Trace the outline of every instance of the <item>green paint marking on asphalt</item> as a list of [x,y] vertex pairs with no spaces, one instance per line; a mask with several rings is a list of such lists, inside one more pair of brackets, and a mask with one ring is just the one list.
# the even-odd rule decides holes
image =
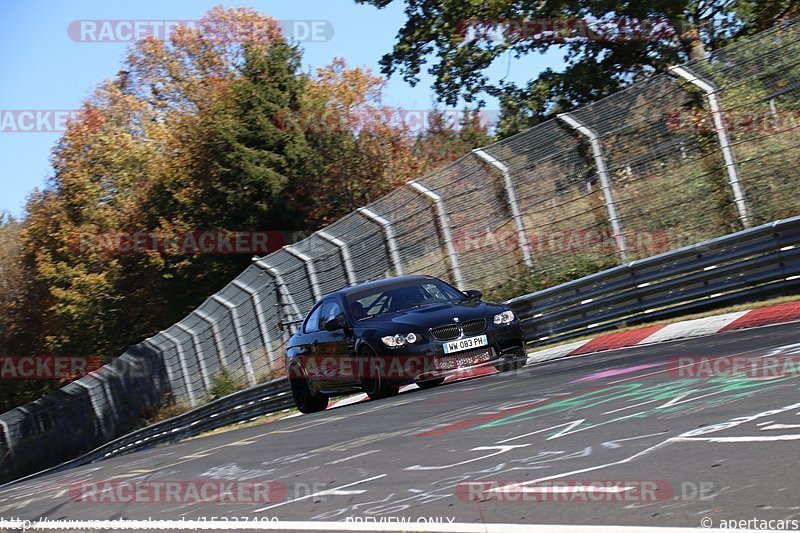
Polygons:
[[788,377],[769,380],[758,380],[747,378],[716,377],[705,379],[700,378],[682,379],[654,384],[643,381],[612,385],[601,389],[561,399],[473,427],[468,430],[484,429],[518,423],[539,418],[556,413],[573,413],[613,402],[626,402],[632,405],[643,402],[661,400],[665,403],[682,395],[687,396],[673,405],[661,408],[657,406],[648,408],[642,412],[620,416],[597,424],[588,423],[571,429],[570,432],[625,420],[646,418],[655,414],[672,413],[722,400],[735,400],[766,389],[792,378]]

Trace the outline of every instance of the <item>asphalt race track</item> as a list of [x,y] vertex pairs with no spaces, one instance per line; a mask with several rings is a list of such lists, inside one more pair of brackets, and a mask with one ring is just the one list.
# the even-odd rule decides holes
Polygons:
[[[162,519],[209,520],[222,517],[277,519],[283,521],[417,522],[619,525],[699,527],[704,518],[717,527],[721,520],[767,520],[800,519],[800,385],[798,376],[745,376],[689,377],[679,374],[676,357],[800,357],[800,324],[794,323],[557,360],[516,371],[450,383],[428,391],[411,390],[391,399],[336,407],[323,412],[225,432],[133,454],[0,489],[0,516],[30,519]],[[110,486],[167,480],[191,483],[219,480],[246,483],[270,481],[270,498],[259,502],[168,501],[163,495],[127,504],[113,487],[108,498],[75,490],[75,486]],[[615,489],[623,480],[632,488]],[[481,480],[487,485],[464,485]]]

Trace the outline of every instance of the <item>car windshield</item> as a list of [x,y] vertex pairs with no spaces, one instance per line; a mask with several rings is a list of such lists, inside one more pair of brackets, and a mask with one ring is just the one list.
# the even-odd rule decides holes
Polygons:
[[360,291],[352,294],[348,297],[348,304],[354,317],[359,321],[383,314],[400,312],[435,304],[457,302],[465,300],[466,296],[458,290],[443,282],[436,280],[427,280],[420,282],[413,282],[382,287],[371,290]]

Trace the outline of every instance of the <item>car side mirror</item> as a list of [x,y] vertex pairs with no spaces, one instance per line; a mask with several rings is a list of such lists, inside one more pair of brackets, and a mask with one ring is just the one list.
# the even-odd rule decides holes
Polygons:
[[324,323],[323,329],[330,332],[341,330],[345,328],[346,324],[345,318],[343,314],[340,314]]
[[479,290],[468,290],[464,292],[468,298],[475,300],[479,300],[483,297],[483,293]]

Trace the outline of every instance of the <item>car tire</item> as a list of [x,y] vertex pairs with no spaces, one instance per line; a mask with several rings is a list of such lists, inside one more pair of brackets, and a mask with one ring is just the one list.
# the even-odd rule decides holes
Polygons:
[[494,365],[498,372],[507,372],[520,369],[520,368],[524,367],[527,362],[527,360],[523,358],[513,360],[500,362]]
[[307,378],[299,367],[294,367],[290,372],[290,385],[293,398],[296,406],[301,413],[307,414],[322,411],[328,407],[329,397],[320,393],[312,393],[308,384]]
[[443,376],[439,378],[432,379],[421,381],[416,383],[419,388],[424,390],[436,387],[444,383],[445,379]]
[[359,351],[359,356],[369,358],[369,371],[367,376],[362,379],[362,386],[365,392],[371,400],[376,400],[396,395],[399,391],[399,386],[392,385],[379,370],[373,358],[375,354],[370,347],[362,347]]

